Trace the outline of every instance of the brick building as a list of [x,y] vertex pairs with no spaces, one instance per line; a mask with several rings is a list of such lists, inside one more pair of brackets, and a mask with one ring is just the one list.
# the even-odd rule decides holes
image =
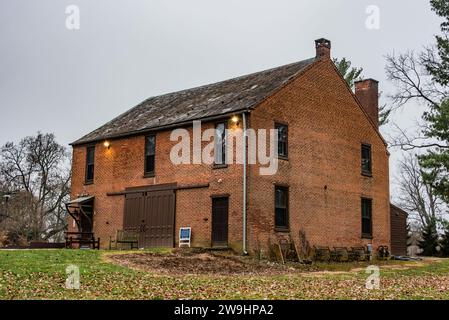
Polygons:
[[390,206],[390,212],[391,218],[390,216],[391,232],[391,254],[399,256],[407,256],[407,240],[408,236],[407,227],[407,220],[408,214],[404,210],[392,204]]
[[[177,246],[179,227],[192,227],[192,246],[227,246],[252,253],[281,238],[289,237],[297,241],[301,232],[311,244],[329,246],[390,245],[389,156],[386,145],[378,129],[378,82],[371,79],[357,82],[354,94],[331,61],[331,42],[325,39],[316,40],[316,57],[276,68],[201,87],[150,98],[96,130],[73,143],[72,196],[75,212],[69,219],[69,231],[92,231],[100,238],[102,247],[107,247],[109,238],[119,229],[131,229],[140,231],[140,246]],[[261,175],[261,164],[221,164],[215,153],[215,163],[173,164],[169,153],[178,142],[170,139],[173,130],[181,128],[190,134],[194,133],[193,122],[201,119],[202,132],[215,127],[215,144],[223,146],[227,136],[219,134],[224,128],[237,131],[278,129],[278,169],[275,175]],[[243,147],[249,155],[253,151]],[[206,148],[207,140],[200,144]]]

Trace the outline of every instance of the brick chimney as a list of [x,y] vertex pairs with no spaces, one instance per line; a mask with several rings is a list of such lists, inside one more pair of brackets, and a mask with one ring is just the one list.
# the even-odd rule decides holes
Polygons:
[[331,57],[331,41],[323,38],[316,40],[315,41],[316,53],[316,57],[319,58],[325,58],[330,59]]
[[379,97],[378,81],[371,79],[368,79],[356,82],[355,83],[355,94],[358,99],[369,116],[373,121],[378,129],[379,124],[378,120],[379,114],[379,107],[378,103]]

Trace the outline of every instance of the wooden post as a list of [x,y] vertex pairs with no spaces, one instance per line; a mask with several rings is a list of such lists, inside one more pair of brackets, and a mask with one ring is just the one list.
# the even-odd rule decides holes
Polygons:
[[283,254],[282,249],[279,243],[276,244],[278,245],[276,245],[279,251],[279,254],[281,258],[282,264],[285,264],[285,260]]

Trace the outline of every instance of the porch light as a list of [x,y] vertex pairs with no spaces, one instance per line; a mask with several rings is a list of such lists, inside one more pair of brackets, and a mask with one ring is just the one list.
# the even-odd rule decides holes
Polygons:
[[110,146],[110,142],[106,140],[103,145],[104,145],[105,148],[109,149],[111,145]]
[[239,124],[239,117],[235,115],[235,116],[232,117],[231,120],[233,123],[238,124]]

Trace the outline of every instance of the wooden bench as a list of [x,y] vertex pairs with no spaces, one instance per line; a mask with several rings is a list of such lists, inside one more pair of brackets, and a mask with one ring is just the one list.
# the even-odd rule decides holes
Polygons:
[[65,248],[73,248],[73,244],[76,244],[81,248],[86,245],[87,245],[93,249],[100,249],[100,238],[96,239],[95,240],[94,235],[93,233],[83,232],[66,232],[65,235]]
[[121,244],[120,245],[124,244],[129,245],[131,250],[134,249],[138,249],[138,246],[139,232],[127,230],[117,230],[116,233],[115,238],[110,237],[109,249],[111,250],[113,247],[113,243],[114,245],[114,250],[123,249],[117,245]]
[[331,251],[329,247],[321,246],[314,246],[314,259],[317,261],[324,261],[329,262],[331,259]]
[[332,252],[331,253],[331,259],[334,261],[341,262],[348,261],[349,259],[349,255],[348,251],[346,247],[334,247]]
[[351,247],[351,249],[349,252],[349,260],[354,261],[365,261],[370,259],[370,253],[362,246],[358,246],[360,247]]

